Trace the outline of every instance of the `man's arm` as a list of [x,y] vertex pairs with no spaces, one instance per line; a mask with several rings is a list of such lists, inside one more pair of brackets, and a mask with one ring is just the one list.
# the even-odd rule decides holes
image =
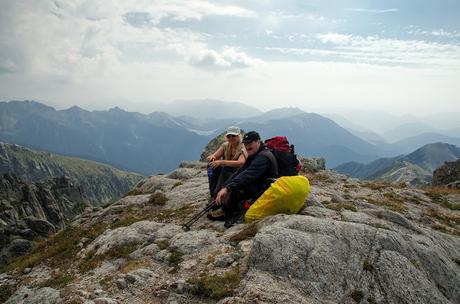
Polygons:
[[256,180],[266,172],[270,169],[270,160],[264,156],[259,154],[246,169],[242,171],[237,175],[227,181],[223,186],[231,190],[240,188],[245,185],[250,183]]

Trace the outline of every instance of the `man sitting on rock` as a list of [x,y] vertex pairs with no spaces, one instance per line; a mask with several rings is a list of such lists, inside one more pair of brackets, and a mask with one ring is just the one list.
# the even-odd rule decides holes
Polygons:
[[[264,192],[266,183],[269,178],[276,178],[278,174],[278,170],[275,158],[271,152],[265,146],[257,132],[252,131],[245,134],[242,141],[248,154],[247,162],[242,167],[226,181],[216,196],[216,204],[222,207],[208,214],[207,217],[212,220],[228,220],[237,218],[243,213],[243,202],[246,200],[255,200]],[[225,225],[232,226],[231,221]]]

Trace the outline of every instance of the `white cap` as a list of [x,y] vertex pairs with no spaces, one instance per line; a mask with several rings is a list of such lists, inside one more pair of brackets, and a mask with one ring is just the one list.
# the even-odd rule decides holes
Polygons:
[[231,126],[227,128],[227,131],[226,135],[239,135],[240,133],[240,128],[235,126]]

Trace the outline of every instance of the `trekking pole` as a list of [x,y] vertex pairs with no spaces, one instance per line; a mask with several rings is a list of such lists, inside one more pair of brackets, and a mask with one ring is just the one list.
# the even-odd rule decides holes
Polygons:
[[205,214],[211,210],[216,204],[216,202],[214,200],[212,203],[207,206],[202,210],[191,218],[188,222],[182,225],[182,227],[185,231],[189,231],[192,225],[197,221]]

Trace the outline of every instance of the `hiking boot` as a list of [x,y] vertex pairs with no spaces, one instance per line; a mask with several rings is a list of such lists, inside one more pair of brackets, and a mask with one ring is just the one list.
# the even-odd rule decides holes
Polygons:
[[244,215],[245,214],[239,214],[237,215],[232,217],[225,221],[224,226],[227,229],[232,227],[237,224],[243,223]]
[[212,211],[207,214],[207,218],[214,221],[224,221],[226,218],[226,214],[221,210],[223,209],[219,209]]

